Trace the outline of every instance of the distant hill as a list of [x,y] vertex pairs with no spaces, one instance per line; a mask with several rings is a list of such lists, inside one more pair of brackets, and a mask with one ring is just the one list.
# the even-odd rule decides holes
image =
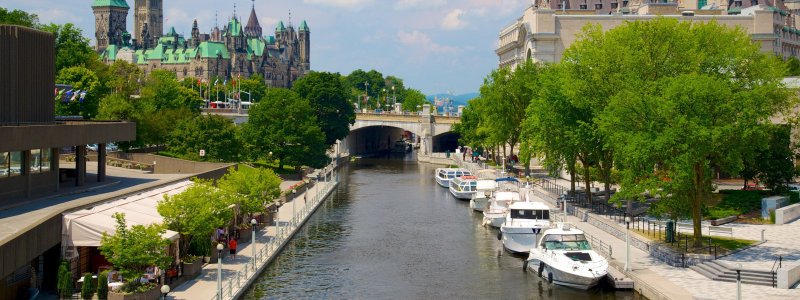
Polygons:
[[427,100],[432,102],[434,99],[434,97],[440,98],[452,98],[454,106],[462,105],[466,106],[468,101],[478,97],[481,94],[477,93],[468,93],[459,95],[455,95],[451,96],[450,94],[440,93],[441,94],[428,95]]

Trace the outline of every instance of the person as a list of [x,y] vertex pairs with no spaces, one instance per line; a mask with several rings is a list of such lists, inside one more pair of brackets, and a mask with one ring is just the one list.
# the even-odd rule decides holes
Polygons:
[[233,260],[237,259],[236,258],[237,242],[235,238],[231,238],[229,242],[228,241],[229,252],[232,256]]
[[217,239],[218,243],[219,241],[223,241],[225,239],[223,239],[225,232],[222,227],[218,227],[216,230]]

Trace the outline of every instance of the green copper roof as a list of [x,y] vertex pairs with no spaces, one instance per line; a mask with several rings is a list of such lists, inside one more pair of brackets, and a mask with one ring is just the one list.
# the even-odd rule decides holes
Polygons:
[[299,31],[309,31],[308,25],[307,24],[305,20],[304,19],[299,27]]
[[267,36],[265,40],[267,44],[275,44],[276,41],[274,36]]
[[115,61],[118,50],[117,45],[111,44],[113,45],[110,45],[106,48],[105,53],[106,54],[109,61]]
[[242,27],[240,22],[235,18],[232,18],[229,23],[228,30],[231,36],[238,36],[242,35]]
[[217,58],[217,51],[221,54],[223,59],[230,59],[230,55],[224,43],[220,42],[213,42],[207,41],[200,44],[197,51],[202,58]]
[[262,56],[266,47],[266,42],[261,39],[253,38],[247,40],[248,52],[253,54],[257,56]]
[[176,36],[177,34],[173,25],[170,30],[167,34],[166,36]]
[[130,8],[125,0],[94,0],[92,4],[92,7],[100,7],[109,6],[113,7]]
[[279,21],[279,23],[276,27],[276,31],[281,32],[285,31],[286,29],[283,22],[281,21]]

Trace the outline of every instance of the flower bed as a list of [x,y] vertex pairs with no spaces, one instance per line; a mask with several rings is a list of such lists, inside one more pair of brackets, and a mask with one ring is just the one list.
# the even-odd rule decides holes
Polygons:
[[108,291],[108,300],[158,300],[161,296],[160,290],[160,286],[156,285],[154,287],[140,293],[123,293],[112,291]]

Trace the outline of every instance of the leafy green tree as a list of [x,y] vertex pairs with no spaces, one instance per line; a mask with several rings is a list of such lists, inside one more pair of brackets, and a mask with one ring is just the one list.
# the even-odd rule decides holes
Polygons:
[[[124,278],[137,279],[144,273],[149,266],[156,266],[163,270],[170,264],[171,258],[166,254],[170,241],[162,236],[165,231],[162,225],[152,224],[147,226],[135,225],[128,227],[123,213],[116,213],[112,216],[116,219],[115,233],[111,235],[104,231],[101,241],[100,251],[104,257],[118,269]],[[128,288],[141,285],[138,280],[132,280],[127,282]]]
[[252,150],[263,155],[272,152],[274,157],[278,159],[280,169],[287,163],[297,167],[304,165],[315,167],[324,166],[327,161],[325,139],[325,135],[319,127],[312,108],[308,101],[302,98],[293,91],[284,89],[269,89],[262,103],[250,109],[248,122],[242,126],[244,140],[251,145]]
[[229,192],[213,187],[210,181],[195,179],[193,184],[181,193],[171,196],[165,195],[164,200],[158,203],[157,210],[164,219],[164,223],[167,228],[181,234],[180,242],[181,256],[185,255],[194,239],[209,239],[215,229],[225,225],[232,216],[232,211],[228,206],[236,201],[236,196]]
[[141,89],[141,98],[145,101],[151,102],[157,110],[168,108],[173,109],[187,109],[194,112],[199,113],[200,107],[204,104],[197,91],[183,86],[177,79],[174,73],[166,70],[154,70],[148,76],[145,83]]
[[81,298],[85,300],[91,300],[93,297],[95,292],[95,288],[94,283],[96,283],[93,279],[91,273],[85,273],[83,277],[83,285],[81,288]]
[[50,32],[55,35],[56,55],[56,73],[58,74],[62,70],[70,67],[83,66],[96,72],[100,69],[105,67],[103,63],[99,60],[99,56],[91,47],[88,38],[84,37],[82,31],[72,23],[68,23],[61,25],[51,23],[51,24],[41,26],[42,30]]
[[69,263],[65,260],[62,260],[59,266],[57,276],[57,289],[60,299],[68,299],[72,297],[74,291],[72,279],[72,275],[69,267]]
[[249,101],[256,103],[260,102],[263,98],[267,90],[266,83],[265,85],[264,80],[260,75],[256,74],[249,78],[241,79],[237,84],[241,91],[251,93],[251,95],[247,95],[246,93],[242,93],[240,97],[242,101]]
[[99,300],[106,300],[108,297],[108,272],[109,271],[105,270],[101,272],[100,273],[96,281],[97,289],[97,296]]
[[141,87],[141,83],[144,79],[141,69],[135,65],[122,60],[117,60],[110,66],[109,71],[110,76],[107,81],[108,90],[115,94],[121,94],[127,97],[128,96],[136,94]]
[[98,106],[104,90],[101,82],[95,72],[83,66],[76,66],[61,70],[56,78],[57,82],[71,85],[74,91],[80,90],[87,93],[82,101],[80,95],[69,98],[61,99],[56,99],[56,114],[63,116],[74,116],[78,115],[88,119],[98,116]]
[[426,98],[424,94],[420,91],[416,89],[409,88],[404,90],[403,95],[402,107],[404,111],[408,111],[415,112],[420,111],[424,104],[431,104]]
[[580,99],[582,105],[597,105],[607,101],[604,110],[596,116],[602,134],[607,137],[606,143],[614,152],[615,165],[622,173],[621,190],[614,196],[623,199],[642,199],[646,192],[675,203],[666,207],[689,207],[694,224],[695,246],[701,242],[701,207],[712,191],[712,168],[717,167],[724,172],[737,173],[742,167],[742,156],[763,143],[763,131],[771,116],[787,108],[789,94],[781,83],[785,65],[773,56],[762,54],[746,33],[714,22],[702,23],[681,22],[675,19],[659,18],[654,20],[633,22],[605,31],[596,26],[584,28],[583,38],[567,51],[564,62],[572,63],[573,90],[595,89],[595,93],[576,93],[598,97],[594,99]]
[[800,76],[800,59],[797,58],[793,56],[789,57],[786,62],[788,70],[787,76]]
[[318,72],[312,72],[295,81],[293,85],[292,90],[310,103],[319,126],[323,131],[325,135],[325,144],[330,146],[336,143],[336,140],[342,140],[349,134],[351,125],[355,123],[355,115],[351,104],[348,100],[348,90],[346,84],[341,78],[340,73]]
[[0,24],[20,25],[22,26],[34,28],[38,26],[39,20],[37,15],[32,13],[28,13],[24,11],[16,9],[12,11],[10,11],[0,6]]
[[759,180],[774,192],[784,192],[787,188],[787,183],[791,181],[797,173],[793,162],[795,155],[790,145],[790,127],[782,125],[765,124],[767,136],[766,142],[763,148],[756,150],[756,158],[755,163]]
[[[169,151],[183,158],[193,160],[235,162],[240,160],[240,154],[243,150],[242,142],[239,140],[238,129],[231,119],[216,115],[211,115],[205,116],[201,115],[190,119],[186,119],[178,123],[172,131],[168,133],[167,147]],[[200,149],[205,150],[205,156],[201,157],[199,154]]]
[[241,195],[238,204],[243,215],[247,215],[259,212],[263,212],[267,204],[280,196],[280,187],[281,179],[272,170],[263,168],[251,168],[241,164],[238,169],[231,167],[225,175],[217,182],[218,187],[222,190]]
[[[406,88],[403,79],[395,76],[386,76],[385,81],[386,89],[390,100],[396,100],[396,103],[401,103],[404,101],[406,93],[405,94]],[[396,99],[392,98],[396,96]]]

